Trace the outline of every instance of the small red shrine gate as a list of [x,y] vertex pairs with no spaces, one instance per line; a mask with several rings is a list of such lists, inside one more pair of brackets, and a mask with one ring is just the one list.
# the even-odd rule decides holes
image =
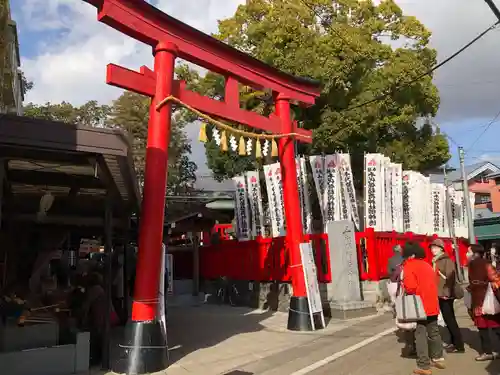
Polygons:
[[[98,20],[127,35],[152,47],[154,56],[154,72],[143,66],[138,73],[115,65],[108,65],[107,83],[151,97],[150,117],[149,121],[142,209],[139,232],[139,251],[131,321],[128,325],[126,349],[115,367],[117,372],[146,373],[162,370],[166,352],[160,325],[156,318],[161,258],[161,246],[163,235],[164,207],[172,102],[160,107],[166,98],[173,97],[208,115],[276,134],[289,134],[279,140],[279,153],[284,191],[284,203],[288,230],[286,239],[289,250],[290,263],[294,265],[292,279],[294,295],[291,300],[288,328],[296,330],[311,330],[308,314],[308,305],[300,258],[299,245],[303,240],[303,236],[296,175],[294,140],[311,142],[311,132],[297,128],[291,118],[290,107],[292,101],[312,105],[320,93],[317,83],[288,75],[225,44],[171,17],[142,0],[83,0],[98,8]],[[182,58],[226,77],[224,102],[199,95],[186,89],[183,83],[174,80],[175,58]],[[267,117],[240,108],[239,83],[261,90],[271,90],[275,101],[275,113]]]

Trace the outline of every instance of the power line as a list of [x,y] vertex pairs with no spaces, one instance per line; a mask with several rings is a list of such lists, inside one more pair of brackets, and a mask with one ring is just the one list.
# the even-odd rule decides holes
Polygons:
[[[500,23],[500,17],[498,21],[486,29],[461,48],[447,58],[430,69],[407,82],[403,82],[401,85],[397,85],[388,92],[380,95],[375,98],[347,108],[338,110],[341,112],[352,110],[377,102],[384,99],[388,96],[393,94],[401,89],[410,85],[429,75],[446,64],[466,50],[482,38],[489,32],[495,29]],[[299,0],[301,4],[302,4],[306,7],[325,24],[327,23],[317,11],[309,4],[304,0]],[[334,32],[343,42],[354,50],[355,50],[343,36],[336,30],[330,26],[328,29]]]
[[[398,84],[388,92],[380,95],[375,98],[347,108],[339,110],[339,112],[343,112],[363,107],[384,99],[388,96],[393,94],[401,89],[406,87],[420,80],[424,77],[430,75],[437,70],[458,56],[482,38],[489,32],[497,28],[500,23],[500,17],[498,21],[490,26],[454,53],[441,62],[437,64],[433,67],[410,80],[401,84]],[[487,131],[500,115],[500,111],[485,127],[482,133],[478,136],[469,149],[473,147],[477,142]],[[327,23],[315,10],[313,7],[304,0],[299,1],[326,25]],[[329,26],[329,30],[333,31],[345,44],[349,44],[348,42],[338,31]],[[452,137],[445,133],[443,133],[451,142],[457,146],[459,146],[457,142]],[[351,45],[348,46],[354,49]]]
[[500,153],[500,150],[472,150],[468,152],[470,153],[468,154],[477,154],[475,153],[482,154],[496,154]]
[[495,123],[500,116],[500,109],[493,118],[486,126],[484,129],[472,143],[469,147],[467,151],[468,151],[474,147],[474,146],[479,140],[489,129],[493,123]]
[[459,55],[478,41],[482,38],[489,32],[495,29],[500,23],[500,21],[498,21],[486,29],[465,45],[447,58],[430,69],[414,78],[395,87],[388,92],[380,95],[375,98],[347,108],[339,111],[340,112],[356,109],[379,101],[384,99],[388,96],[393,94],[401,89],[406,87],[418,81],[424,77],[431,74],[435,71],[443,66]]
[[442,134],[452,142],[455,146],[460,147],[460,145],[449,135],[448,134],[443,132]]
[[493,1],[494,0],[485,0],[485,1],[490,8],[493,13],[497,18],[500,22],[500,11]]

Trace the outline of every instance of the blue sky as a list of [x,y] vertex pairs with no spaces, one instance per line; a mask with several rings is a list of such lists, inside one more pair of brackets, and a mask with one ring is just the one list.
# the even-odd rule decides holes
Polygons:
[[[91,99],[108,102],[119,96],[120,90],[105,85],[105,65],[110,62],[116,63],[135,69],[144,64],[151,65],[151,53],[146,47],[97,22],[95,8],[79,0],[11,0],[13,15],[18,24],[23,69],[29,78],[35,82],[35,87],[28,95],[27,100],[37,103],[68,101],[77,105]],[[484,159],[500,163],[500,147],[497,140],[500,136],[500,123],[494,123],[476,143],[474,149],[468,150],[500,109],[500,31],[495,30],[463,54],[436,72],[435,81],[441,93],[441,106],[436,121],[444,132],[467,151],[466,163],[471,164]],[[438,59],[443,60],[495,21],[494,17],[483,1],[457,0],[396,0],[407,14],[417,16],[433,33],[432,44],[438,51]],[[207,33],[216,31],[217,20],[231,16],[243,0],[154,0],[153,3],[166,12]],[[204,147],[194,140],[193,158],[203,164],[204,156]],[[457,165],[456,145],[450,142],[451,150],[454,156],[450,164]],[[196,138],[198,127],[194,126],[187,129],[190,136]]]

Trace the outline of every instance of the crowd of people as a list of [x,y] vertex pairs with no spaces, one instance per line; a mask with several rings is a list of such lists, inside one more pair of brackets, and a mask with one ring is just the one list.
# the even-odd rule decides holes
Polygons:
[[[455,314],[455,301],[463,299],[470,316],[478,330],[481,344],[481,351],[475,359],[477,361],[489,361],[500,358],[500,348],[494,348],[491,336],[497,336],[500,340],[500,273],[496,270],[495,251],[486,251],[482,245],[470,244],[468,252],[468,283],[462,284],[457,276],[457,268],[454,262],[445,251],[445,244],[441,239],[435,239],[428,248],[432,254],[432,262],[428,263],[426,250],[417,242],[407,242],[404,246],[398,245],[394,247],[394,254],[387,265],[390,278],[388,288],[393,303],[396,323],[405,340],[404,356],[415,357],[417,366],[413,374],[432,375],[432,368],[445,369],[444,352],[458,354],[465,353],[464,341]],[[407,301],[412,301],[415,314],[410,320],[404,310],[410,310],[408,306],[402,307]],[[447,331],[448,340],[444,341],[441,335],[441,331]],[[440,329],[440,325],[447,328]]]

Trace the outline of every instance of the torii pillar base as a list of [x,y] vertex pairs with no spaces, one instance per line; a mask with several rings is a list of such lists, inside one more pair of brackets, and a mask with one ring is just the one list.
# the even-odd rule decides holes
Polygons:
[[[290,305],[289,309],[287,329],[293,331],[313,331],[309,311],[308,297],[300,297],[292,296],[290,300]],[[316,313],[313,316],[315,328],[319,329],[323,328],[322,324],[321,313]]]
[[126,326],[124,338],[115,350],[117,351],[112,359],[111,369],[114,373],[131,375],[155,373],[164,370],[168,367],[167,354],[167,350],[159,321],[143,322],[129,321]]

